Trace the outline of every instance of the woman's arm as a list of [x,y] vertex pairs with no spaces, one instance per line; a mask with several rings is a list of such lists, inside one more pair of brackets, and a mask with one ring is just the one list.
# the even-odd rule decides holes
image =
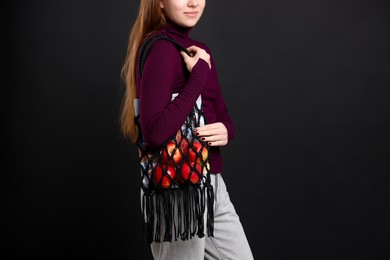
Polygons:
[[[209,124],[205,126],[196,128],[198,135],[202,137],[204,141],[210,142],[210,146],[221,146],[225,145],[229,142],[234,139],[236,130],[233,122],[228,113],[228,109],[227,109],[219,83],[218,76],[213,58],[211,58],[211,65],[210,84],[212,84],[215,89],[215,98],[213,103],[214,111],[217,114],[216,123]],[[210,53],[210,49],[206,49],[209,53]]]
[[220,122],[224,124],[224,125],[227,129],[228,133],[228,139],[227,141],[229,142],[234,139],[236,131],[234,124],[228,113],[228,110],[226,106],[220,86],[218,84],[218,94],[214,103],[214,108],[217,115],[217,122]]
[[208,79],[209,70],[209,65],[204,59],[199,59],[193,67],[187,84],[175,99],[171,101],[173,85],[176,77],[178,68],[182,63],[180,54],[174,45],[168,41],[160,40],[153,45],[147,57],[140,82],[139,92],[140,104],[140,114],[141,128],[144,140],[150,148],[155,149],[159,147],[177,132],[192,109],[196,101]]

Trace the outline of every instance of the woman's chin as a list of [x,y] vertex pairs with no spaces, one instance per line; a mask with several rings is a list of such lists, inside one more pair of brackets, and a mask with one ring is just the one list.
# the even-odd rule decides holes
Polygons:
[[186,19],[186,20],[179,22],[177,22],[178,25],[182,27],[189,28],[195,27],[195,26],[199,20],[200,19]]

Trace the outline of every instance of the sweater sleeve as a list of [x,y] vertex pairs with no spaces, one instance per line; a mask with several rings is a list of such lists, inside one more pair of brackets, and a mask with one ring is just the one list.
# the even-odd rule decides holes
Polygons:
[[210,69],[205,61],[201,59],[195,65],[185,86],[175,99],[171,101],[173,87],[177,74],[178,67],[182,65],[182,57],[174,45],[168,41],[160,40],[153,45],[147,57],[139,84],[138,92],[140,100],[140,116],[141,129],[144,140],[151,149],[156,149],[165,143],[168,139],[174,135],[181,126],[192,109],[197,99],[206,83]]
[[[228,113],[228,109],[227,108],[224,100],[222,91],[219,83],[218,76],[216,69],[216,66],[211,54],[211,61],[212,67],[211,69],[210,80],[212,83],[216,88],[216,92],[215,99],[213,104],[215,113],[216,113],[217,119],[216,117],[216,122],[221,122],[224,124],[228,131],[228,142],[229,142],[234,139],[236,132],[235,126],[233,122]],[[208,53],[211,53],[209,49],[207,48]]]
[[219,93],[216,99],[216,101],[214,105],[214,108],[217,114],[217,122],[221,122],[224,124],[228,131],[228,142],[232,141],[234,139],[236,132],[234,124],[232,120],[228,114],[228,111],[225,105],[225,103],[223,99],[221,90],[219,88]]

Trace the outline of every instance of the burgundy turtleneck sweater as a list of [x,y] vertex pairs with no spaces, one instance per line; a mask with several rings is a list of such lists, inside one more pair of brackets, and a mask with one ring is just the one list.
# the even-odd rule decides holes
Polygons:
[[[235,135],[235,129],[232,121],[228,114],[220,87],[214,61],[211,57],[211,70],[206,61],[199,59],[193,68],[191,74],[186,68],[186,66],[179,52],[173,44],[165,40],[158,40],[151,48],[145,63],[142,73],[142,79],[138,78],[137,91],[140,101],[140,122],[144,140],[151,149],[158,148],[174,135],[181,126],[192,109],[199,95],[201,94],[204,113],[207,123],[222,122],[226,127],[228,131],[228,141],[231,141]],[[190,28],[184,28],[179,26],[168,20],[166,26],[156,33],[166,35],[172,38],[183,46],[187,48],[194,45],[204,49],[211,55],[209,48],[204,44],[189,38]],[[219,146],[211,146],[210,162],[211,166],[211,173],[222,173],[222,158]],[[171,101],[172,93],[179,93],[177,97]]]

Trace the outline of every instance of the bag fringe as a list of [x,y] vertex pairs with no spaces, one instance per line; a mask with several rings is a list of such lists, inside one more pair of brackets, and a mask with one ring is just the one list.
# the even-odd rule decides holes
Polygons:
[[143,238],[146,243],[158,242],[156,243],[177,241],[178,239],[187,240],[197,236],[201,238],[205,236],[205,232],[204,214],[207,209],[206,223],[207,233],[208,236],[213,236],[214,214],[214,193],[213,188],[209,181],[201,185],[191,186],[179,189],[160,190],[158,191],[144,190],[142,197],[143,229]]

